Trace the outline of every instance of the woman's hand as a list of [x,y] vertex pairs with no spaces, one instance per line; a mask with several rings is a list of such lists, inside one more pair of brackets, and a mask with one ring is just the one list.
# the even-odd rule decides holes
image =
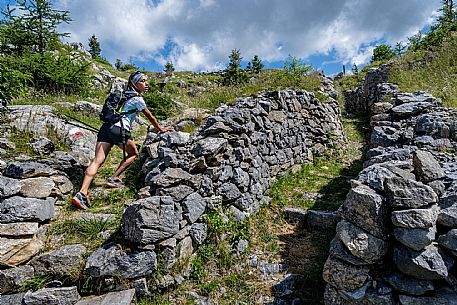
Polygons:
[[173,131],[173,128],[170,126],[164,126],[166,127],[162,127],[159,129],[159,133],[165,133],[163,132]]

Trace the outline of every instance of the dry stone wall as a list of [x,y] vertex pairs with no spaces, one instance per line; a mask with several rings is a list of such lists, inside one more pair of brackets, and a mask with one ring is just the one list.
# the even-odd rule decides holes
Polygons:
[[[118,275],[133,282],[137,288],[145,282],[143,278],[154,273],[157,265],[157,256],[161,257],[160,263],[164,271],[170,271],[173,265],[191,255],[196,247],[203,243],[207,235],[205,216],[210,210],[216,210],[239,221],[257,212],[261,204],[269,204],[269,198],[264,194],[276,176],[293,167],[312,160],[314,154],[341,144],[344,139],[338,104],[332,98],[326,103],[319,102],[312,93],[301,91],[278,91],[254,97],[238,99],[235,106],[221,106],[212,117],[208,118],[205,125],[193,136],[183,132],[170,132],[162,134],[149,133],[145,145],[142,169],[145,175],[145,186],[140,192],[141,198],[127,207],[122,217],[121,231],[124,239],[133,251],[127,253],[121,248],[113,244],[104,245],[89,257],[85,270],[93,277],[108,277]],[[162,277],[161,287],[181,283],[190,272],[185,267],[181,275]]]
[[[328,284],[325,295],[325,305],[366,304],[457,304],[455,263],[457,251],[456,235],[457,229],[457,159],[455,155],[457,148],[457,110],[440,107],[442,102],[425,92],[411,94],[399,92],[395,85],[375,82],[384,77],[372,77],[370,95],[360,99],[364,104],[353,109],[370,109],[373,114],[371,118],[372,132],[367,160],[362,171],[354,181],[340,212],[343,219],[337,224],[335,237],[331,244],[330,254],[324,266],[323,277]],[[383,74],[385,70],[380,68],[379,73]],[[376,75],[376,69],[370,73]]]

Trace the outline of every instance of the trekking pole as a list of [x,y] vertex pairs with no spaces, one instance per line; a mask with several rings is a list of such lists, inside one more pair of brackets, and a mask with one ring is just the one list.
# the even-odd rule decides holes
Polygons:
[[75,121],[84,125],[85,127],[78,125],[74,123],[70,122],[69,121],[65,119],[66,122],[72,125],[80,127],[94,132],[97,133],[99,132],[99,129],[96,128],[80,120],[70,116],[64,113],[61,113],[65,116]]
[[64,119],[65,123],[78,127],[84,129],[91,131],[98,134],[99,130],[93,129],[89,127],[85,126],[82,126]]

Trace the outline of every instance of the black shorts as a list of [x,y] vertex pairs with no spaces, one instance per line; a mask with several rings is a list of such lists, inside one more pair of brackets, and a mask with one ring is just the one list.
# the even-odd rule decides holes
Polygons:
[[113,125],[107,124],[103,124],[99,131],[98,135],[97,136],[97,142],[106,142],[112,144],[110,145],[115,145],[124,144],[130,139],[132,139],[130,131],[123,129],[123,133],[120,131],[122,131],[121,127]]

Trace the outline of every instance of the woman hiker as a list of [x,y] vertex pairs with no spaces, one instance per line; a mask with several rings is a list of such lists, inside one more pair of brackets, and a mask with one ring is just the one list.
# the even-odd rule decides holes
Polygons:
[[[156,129],[160,132],[165,132],[171,130],[171,127],[161,127],[156,119],[148,109],[142,95],[149,87],[146,75],[138,70],[130,75],[127,88],[123,94],[127,97],[127,100],[122,108],[122,112],[128,112],[129,114],[122,117],[122,120],[112,125],[108,123],[103,124],[98,134],[95,152],[95,157],[85,171],[85,175],[79,192],[71,199],[73,204],[82,209],[88,209],[90,206],[90,201],[88,191],[90,185],[100,167],[104,162],[113,145],[118,145],[125,150],[126,156],[121,162],[112,176],[108,178],[105,185],[106,187],[115,188],[122,186],[122,182],[119,177],[124,172],[128,166],[132,164],[139,153],[130,133],[132,124],[139,113],[142,112]],[[123,140],[123,136],[127,139],[126,145]],[[132,113],[132,109],[137,110]]]

